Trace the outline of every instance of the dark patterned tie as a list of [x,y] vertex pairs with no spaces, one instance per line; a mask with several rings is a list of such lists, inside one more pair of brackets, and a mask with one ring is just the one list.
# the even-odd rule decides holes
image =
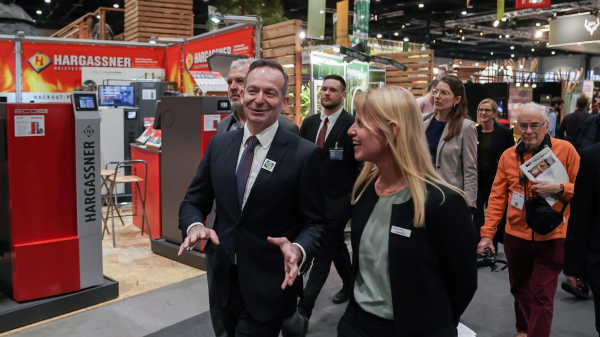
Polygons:
[[322,127],[319,133],[317,140],[316,145],[323,149],[327,131],[328,125],[328,119],[327,116],[324,120],[323,126]]
[[236,183],[239,202],[240,208],[242,207],[247,182],[252,165],[255,152],[255,147],[259,142],[256,136],[252,136],[248,138],[246,147],[241,158],[236,174]]

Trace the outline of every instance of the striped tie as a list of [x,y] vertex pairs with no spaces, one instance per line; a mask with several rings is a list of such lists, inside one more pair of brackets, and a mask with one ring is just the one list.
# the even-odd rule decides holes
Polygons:
[[249,175],[252,165],[256,146],[259,142],[256,136],[252,136],[248,138],[246,147],[241,158],[236,174],[236,183],[239,203],[241,208],[242,208],[244,196]]

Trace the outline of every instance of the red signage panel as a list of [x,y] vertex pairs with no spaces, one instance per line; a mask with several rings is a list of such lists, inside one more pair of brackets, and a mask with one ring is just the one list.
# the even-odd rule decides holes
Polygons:
[[551,0],[516,0],[515,3],[515,9],[522,9],[541,8],[550,8],[551,6]]

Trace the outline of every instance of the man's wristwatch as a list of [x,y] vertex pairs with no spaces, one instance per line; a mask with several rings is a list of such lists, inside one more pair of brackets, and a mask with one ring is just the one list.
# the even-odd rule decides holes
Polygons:
[[560,185],[560,189],[558,193],[557,194],[559,197],[563,195],[564,191],[564,187],[561,183]]

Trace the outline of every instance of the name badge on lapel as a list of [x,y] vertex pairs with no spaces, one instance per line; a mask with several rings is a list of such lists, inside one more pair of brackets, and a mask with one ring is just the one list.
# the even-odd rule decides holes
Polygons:
[[272,172],[276,164],[277,163],[273,161],[266,158],[262,166],[262,169],[264,169],[270,172]]
[[335,147],[330,149],[329,154],[330,152],[330,160],[343,160],[343,148],[338,148],[338,144],[336,141]]
[[411,230],[395,226],[392,226],[391,231],[391,233],[407,237],[410,237],[411,235]]

